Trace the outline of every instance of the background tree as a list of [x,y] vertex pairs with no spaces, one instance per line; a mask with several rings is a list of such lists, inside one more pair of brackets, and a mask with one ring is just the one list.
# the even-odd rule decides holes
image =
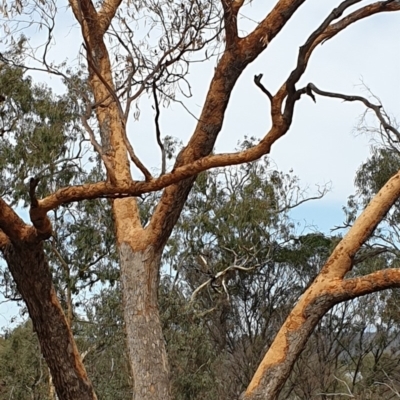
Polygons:
[[[271,102],[271,125],[265,137],[256,145],[236,153],[210,155],[221,128],[232,91],[243,70],[267,48],[305,1],[276,1],[271,11],[248,35],[241,37],[238,32],[238,13],[246,7],[243,1],[228,2],[194,1],[184,4],[166,1],[144,1],[134,5],[129,1],[107,0],[95,5],[90,0],[70,1],[70,6],[82,33],[82,49],[85,65],[77,71],[48,61],[48,51],[53,37],[58,3],[31,1],[3,3],[3,14],[10,19],[7,23],[8,39],[20,56],[2,53],[3,62],[18,66],[34,62],[36,68],[62,76],[90,141],[105,169],[106,179],[97,176],[94,183],[70,182],[66,187],[48,188],[49,193],[43,196],[37,191],[41,176],[36,176],[31,182],[29,193],[31,227],[25,224],[5,200],[0,201],[0,224],[3,253],[18,289],[26,303],[60,398],[89,399],[95,396],[51,280],[50,272],[43,251],[43,241],[51,237],[53,230],[48,214],[63,204],[105,197],[111,198],[120,267],[129,358],[134,380],[134,398],[169,398],[169,369],[157,304],[160,264],[163,250],[182,209],[197,174],[210,168],[253,161],[270,152],[271,146],[288,131],[292,123],[295,105],[302,95],[324,95],[352,100],[347,96],[323,92],[311,84],[301,88],[296,87],[315,48],[359,20],[380,12],[400,10],[398,1],[382,1],[359,7],[350,12],[349,8],[361,0],[342,1],[312,33],[300,49],[296,66],[273,96],[261,83],[262,75],[255,76],[255,82]],[[367,209],[335,250],[320,274],[306,291],[282,326],[246,392],[245,398],[277,397],[309,336],[320,319],[335,303],[399,284],[398,270],[379,271],[366,277],[342,280],[351,267],[354,256],[399,196],[397,180],[393,177]],[[168,173],[164,167],[166,153],[160,137],[158,121],[160,99],[174,99],[173,92],[185,81],[191,53],[203,50],[206,57],[217,49],[221,51],[198,122],[191,138],[179,154],[172,170]],[[156,112],[156,132],[163,159],[160,177],[154,177],[138,158],[129,140],[127,131],[129,112],[132,104],[146,91],[153,94]],[[27,38],[18,36],[23,27],[36,22],[49,33],[41,53],[30,53]],[[164,189],[147,225],[143,225],[135,196]],[[150,36],[148,41],[137,41],[133,29],[136,22],[139,27],[156,26],[163,32],[160,40]],[[139,181],[132,179],[131,164],[142,173],[144,180]]]
[[0,351],[0,357],[2,361],[0,369],[1,389],[0,388],[1,397],[20,400],[25,399],[48,399],[50,394],[49,379],[49,372],[40,350],[36,336],[32,331],[32,324],[28,322],[17,327],[11,332],[7,332],[4,339],[1,340]]

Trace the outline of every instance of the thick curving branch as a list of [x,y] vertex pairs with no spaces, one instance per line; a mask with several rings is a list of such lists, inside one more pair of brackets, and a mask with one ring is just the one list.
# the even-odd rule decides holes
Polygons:
[[400,198],[400,170],[395,175],[391,177],[376,195],[356,220],[348,232],[340,242],[331,255],[322,270],[321,273],[327,277],[344,279],[345,274],[351,270],[354,258],[356,253],[373,232],[377,226],[382,220],[395,202]]
[[341,17],[346,10],[353,5],[360,2],[362,0],[345,0],[337,7],[330,12],[326,19],[322,22],[318,28],[311,33],[304,45],[300,47],[297,64],[295,68],[291,73],[285,84],[285,88],[287,93],[287,99],[284,112],[285,118],[292,119],[294,105],[295,101],[299,98],[296,94],[296,90],[295,86],[304,73],[306,69],[311,52],[311,49],[317,40],[331,24],[335,20]]
[[350,279],[346,279],[342,281],[340,286],[336,290],[335,296],[342,301],[348,300],[365,295],[387,289],[400,287],[400,268],[389,268],[387,269],[380,270],[367,275]]
[[[293,366],[318,322],[330,308],[339,302],[379,290],[400,285],[400,270],[392,269],[387,273],[383,270],[366,276],[347,280],[343,280],[345,274],[351,270],[355,254],[369,237],[378,224],[394,203],[400,196],[400,170],[386,184],[377,194],[358,218],[347,234],[339,243],[316,278],[299,300],[288,316],[258,368],[243,397],[245,400],[277,399],[282,388],[291,371]],[[375,283],[373,278],[378,278]]]
[[15,212],[4,200],[0,198],[0,220],[1,240],[4,245],[7,240],[16,243],[23,241],[30,243],[38,242],[40,239],[36,230],[34,227],[26,225],[23,221]]
[[282,127],[274,127],[263,141],[257,145],[249,149],[239,152],[220,154],[208,156],[188,164],[176,168],[172,171],[149,182],[143,181],[122,182],[115,185],[108,182],[100,182],[75,186],[71,186],[59,189],[54,193],[40,200],[39,201],[39,208],[47,212],[63,204],[71,202],[104,197],[111,198],[118,198],[139,196],[145,193],[157,191],[184,180],[192,177],[203,171],[213,168],[224,166],[233,165],[254,161],[269,152],[272,145],[283,133]]
[[[281,116],[281,105],[284,100],[282,94],[278,94],[272,103],[271,112],[274,125],[271,129],[273,133],[264,139],[260,145],[248,153],[222,156],[218,159],[206,157],[212,152],[216,140],[221,130],[230,96],[237,80],[247,66],[259,56],[282,29],[298,8],[305,0],[290,1],[286,0],[280,0],[269,14],[250,35],[241,39],[233,46],[227,46],[216,68],[214,76],[211,82],[198,124],[188,144],[178,156],[175,165],[176,170],[186,164],[192,165],[185,173],[191,171],[188,176],[174,182],[179,184],[168,187],[164,192],[148,226],[157,240],[156,246],[163,246],[166,242],[173,227],[178,218],[196,175],[207,163],[209,168],[252,161],[269,152],[270,145],[287,131],[288,126],[284,126]],[[196,164],[195,170],[191,168],[198,159],[202,159],[200,165]],[[240,8],[241,0],[233,6]]]

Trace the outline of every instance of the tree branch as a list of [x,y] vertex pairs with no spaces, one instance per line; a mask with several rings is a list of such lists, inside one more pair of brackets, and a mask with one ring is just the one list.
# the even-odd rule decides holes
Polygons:
[[261,80],[263,76],[263,74],[259,74],[254,76],[254,81],[257,87],[258,86],[264,94],[266,94],[272,104],[273,98],[272,94],[265,88],[265,87],[261,82]]
[[307,86],[307,93],[313,92],[317,94],[325,97],[338,98],[347,101],[352,102],[356,101],[361,102],[368,108],[374,112],[381,124],[384,129],[393,133],[396,137],[400,139],[400,131],[390,124],[385,118],[381,111],[382,109],[382,105],[375,105],[365,98],[361,96],[340,94],[340,93],[329,92],[318,89],[314,84],[310,83]]
[[388,0],[386,1],[381,1],[367,5],[351,13],[337,22],[329,26],[315,41],[313,45],[310,49],[311,52],[317,45],[331,39],[333,37],[338,33],[345,29],[352,24],[360,20],[373,15],[377,13],[397,11],[400,10],[400,2],[396,0]]
[[237,17],[238,13],[244,2],[244,0],[234,0],[232,3],[232,0],[221,0],[224,12],[225,33],[226,47],[229,48],[237,44],[238,40],[237,21]]
[[38,236],[35,228],[31,226],[26,225],[23,221],[14,211],[4,200],[0,198],[0,228],[1,232],[0,237],[3,244],[8,239],[15,243],[17,242],[26,241],[30,243],[36,242],[38,240]]
[[305,72],[307,65],[312,53],[317,46],[332,38],[352,24],[360,20],[373,15],[377,13],[384,12],[396,11],[400,10],[400,2],[392,0],[377,2],[363,7],[355,11],[344,17],[335,23],[331,23],[341,15],[347,8],[361,0],[346,0],[329,14],[327,18],[309,37],[304,46],[301,47],[299,51],[298,62],[295,69],[293,70],[288,79],[281,87],[278,91],[275,97],[279,98],[281,102],[288,96],[285,107],[284,114],[287,121],[290,122],[293,114],[294,104],[304,92],[305,88],[299,91],[294,91],[294,86]]
[[116,12],[122,1],[123,0],[104,0],[101,8],[98,14],[99,21],[99,25],[103,34],[106,32],[110,25],[112,20],[115,16]]
[[62,204],[88,199],[92,199],[100,197],[113,197],[117,198],[131,196],[139,196],[146,193],[160,190],[174,184],[179,183],[200,173],[211,168],[240,164],[253,161],[268,153],[272,145],[284,132],[282,126],[272,127],[269,133],[258,145],[240,152],[229,153],[213,155],[201,158],[191,163],[176,168],[172,171],[150,181],[142,181],[120,182],[114,184],[107,182],[100,182],[62,188],[43,199],[39,201],[39,207],[47,212],[57,207]]
[[338,244],[316,278],[297,302],[279,331],[275,339],[257,370],[245,393],[244,398],[273,398],[278,395],[290,372],[296,359],[303,349],[308,338],[318,322],[332,306],[340,302],[372,292],[392,287],[400,287],[400,269],[386,269],[358,278],[343,280],[344,276],[352,267],[355,254],[370,235],[400,195],[400,170],[386,184],[371,201],[346,235]]
[[400,196],[400,171],[389,179],[356,220],[353,225],[332,253],[322,270],[320,274],[325,274],[325,277],[331,277],[337,279],[342,279],[345,275],[351,269],[355,255],[361,246],[369,237],[387,213],[393,204],[397,201]]
[[390,268],[377,271],[367,275],[350,279],[344,279],[336,290],[335,297],[340,298],[340,301],[348,300],[368,294],[387,289],[400,287],[400,268]]
[[47,215],[47,212],[40,208],[38,200],[37,200],[35,191],[40,179],[38,178],[31,178],[29,185],[29,194],[31,202],[30,213],[30,218],[34,226],[39,234],[43,236],[43,238],[49,238],[52,232],[52,226],[50,220]]
[[288,97],[286,102],[284,114],[286,118],[292,118],[294,103],[299,97],[294,95],[296,91],[295,86],[296,84],[304,73],[306,69],[311,52],[310,51],[313,45],[333,21],[341,17],[346,10],[353,5],[360,2],[362,0],[345,0],[337,7],[330,12],[328,16],[315,31],[312,32],[304,45],[300,47],[297,64],[295,69],[291,73],[285,84],[286,93]]
[[307,0],[294,0],[290,1],[286,0],[279,0],[272,10],[256,28],[256,29],[247,36],[239,41],[239,44],[242,54],[244,54],[252,61],[263,51],[282,29],[298,9]]
[[114,100],[116,104],[120,119],[120,120],[123,125],[123,137],[124,143],[126,147],[131,160],[135,165],[143,174],[146,180],[149,181],[153,179],[152,175],[136,155],[132,146],[127,136],[126,131],[126,122],[125,115],[122,108],[121,103],[115,91],[108,83],[101,74],[93,61],[90,49],[87,46],[86,50],[87,56],[87,60],[90,67],[96,74],[100,80],[106,88],[110,95]]
[[159,103],[157,96],[157,89],[155,83],[153,83],[153,95],[155,104],[155,108],[156,112],[155,119],[156,134],[157,142],[160,148],[161,152],[161,157],[162,161],[161,166],[161,175],[165,174],[166,170],[166,154],[164,146],[161,139],[161,133],[159,125],[159,118],[160,114]]
[[[281,30],[305,0],[290,1],[280,0],[268,15],[251,34],[244,38],[239,40],[237,48],[226,49],[218,65],[208,93],[200,119],[195,131],[186,148],[179,154],[175,166],[175,171],[186,164],[191,164],[184,172],[182,179],[191,178],[184,182],[175,181],[170,183],[179,183],[166,189],[154,213],[149,226],[154,232],[154,237],[159,237],[159,244],[163,245],[180,213],[194,180],[193,176],[202,170],[206,163],[209,168],[213,167],[252,161],[261,156],[268,153],[272,144],[286,133],[291,123],[294,103],[300,96],[296,91],[291,104],[285,104],[286,119],[282,118],[282,105],[287,95],[286,83],[273,98],[271,109],[273,126],[267,136],[254,148],[245,153],[202,158],[211,152],[220,130],[231,92],[239,76],[246,66],[256,58],[266,48],[268,44]],[[331,38],[346,27],[358,20],[378,12],[400,10],[400,3],[392,1],[385,1],[372,4],[350,14],[334,24],[326,25],[336,19],[340,13],[341,9],[329,16],[319,31],[314,34],[315,39],[312,43],[307,45],[308,50],[301,58],[305,68],[308,60],[313,49],[320,43]],[[342,8],[346,8],[357,0],[350,0],[342,3]],[[202,167],[194,160],[200,160]],[[194,172],[186,175],[189,170]]]

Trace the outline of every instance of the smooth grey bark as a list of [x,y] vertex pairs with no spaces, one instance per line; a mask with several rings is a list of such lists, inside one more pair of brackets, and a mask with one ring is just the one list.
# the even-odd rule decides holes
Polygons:
[[158,297],[159,269],[161,257],[161,252],[155,252],[152,247],[140,252],[135,251],[126,243],[122,243],[119,247],[124,316],[130,363],[134,379],[134,387],[133,400],[170,400],[169,366],[158,308]]

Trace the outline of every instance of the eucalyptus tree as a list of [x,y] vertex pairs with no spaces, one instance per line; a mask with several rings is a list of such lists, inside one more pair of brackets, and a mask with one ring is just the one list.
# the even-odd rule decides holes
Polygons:
[[[140,2],[109,0],[94,3],[89,0],[70,0],[67,5],[81,31],[81,62],[75,70],[66,62],[59,65],[49,59],[61,10],[60,2],[20,0],[3,2],[2,10],[5,20],[4,44],[13,46],[19,57],[2,52],[2,63],[41,70],[61,76],[68,89],[68,107],[75,101],[85,136],[103,167],[104,179],[98,176],[91,183],[71,182],[47,186],[43,195],[36,190],[41,184],[39,171],[32,169],[29,196],[31,225],[26,224],[17,214],[5,196],[0,203],[1,246],[10,271],[27,306],[60,399],[96,398],[51,280],[51,275],[43,250],[43,242],[51,237],[53,230],[48,214],[65,204],[110,197],[120,266],[129,357],[134,379],[134,399],[169,399],[169,366],[163,338],[157,301],[161,255],[197,175],[207,169],[253,161],[270,152],[272,145],[289,131],[296,105],[303,95],[337,97],[350,101],[362,101],[381,118],[380,108],[359,98],[320,90],[313,84],[297,87],[316,48],[358,21],[378,13],[400,11],[400,3],[394,0],[382,1],[356,6],[361,0],[343,0],[310,35],[299,51],[295,67],[273,95],[261,82],[262,74],[255,76],[255,82],[270,102],[270,126],[264,138],[252,147],[229,154],[211,154],[221,129],[232,92],[243,71],[263,52],[268,52],[271,44],[306,0],[277,0],[263,19],[247,34],[238,33],[238,16],[251,5],[241,0],[229,1],[194,0],[186,3],[146,0]],[[318,276],[292,310],[261,363],[244,396],[249,399],[277,397],[315,325],[335,303],[400,284],[398,269],[389,269],[353,279],[343,279],[351,269],[354,256],[399,196],[400,185],[396,174],[380,191],[336,248]],[[176,158],[173,170],[166,170],[167,151],[161,137],[159,120],[160,102],[174,100],[177,92],[189,78],[188,69],[194,52],[204,57],[218,53],[217,63],[193,134]],[[156,177],[139,159],[129,139],[127,127],[131,108],[145,92],[153,94],[156,138],[162,155],[161,174]],[[146,226],[142,223],[136,197],[151,191],[163,191]],[[38,47],[28,37],[34,25],[47,33],[45,43]],[[142,174],[143,179],[132,179],[132,165]],[[58,151],[52,154],[54,164],[62,159]],[[12,144],[14,132],[11,128],[7,135]],[[159,36],[152,36],[155,26]],[[53,121],[46,118],[45,125]]]

